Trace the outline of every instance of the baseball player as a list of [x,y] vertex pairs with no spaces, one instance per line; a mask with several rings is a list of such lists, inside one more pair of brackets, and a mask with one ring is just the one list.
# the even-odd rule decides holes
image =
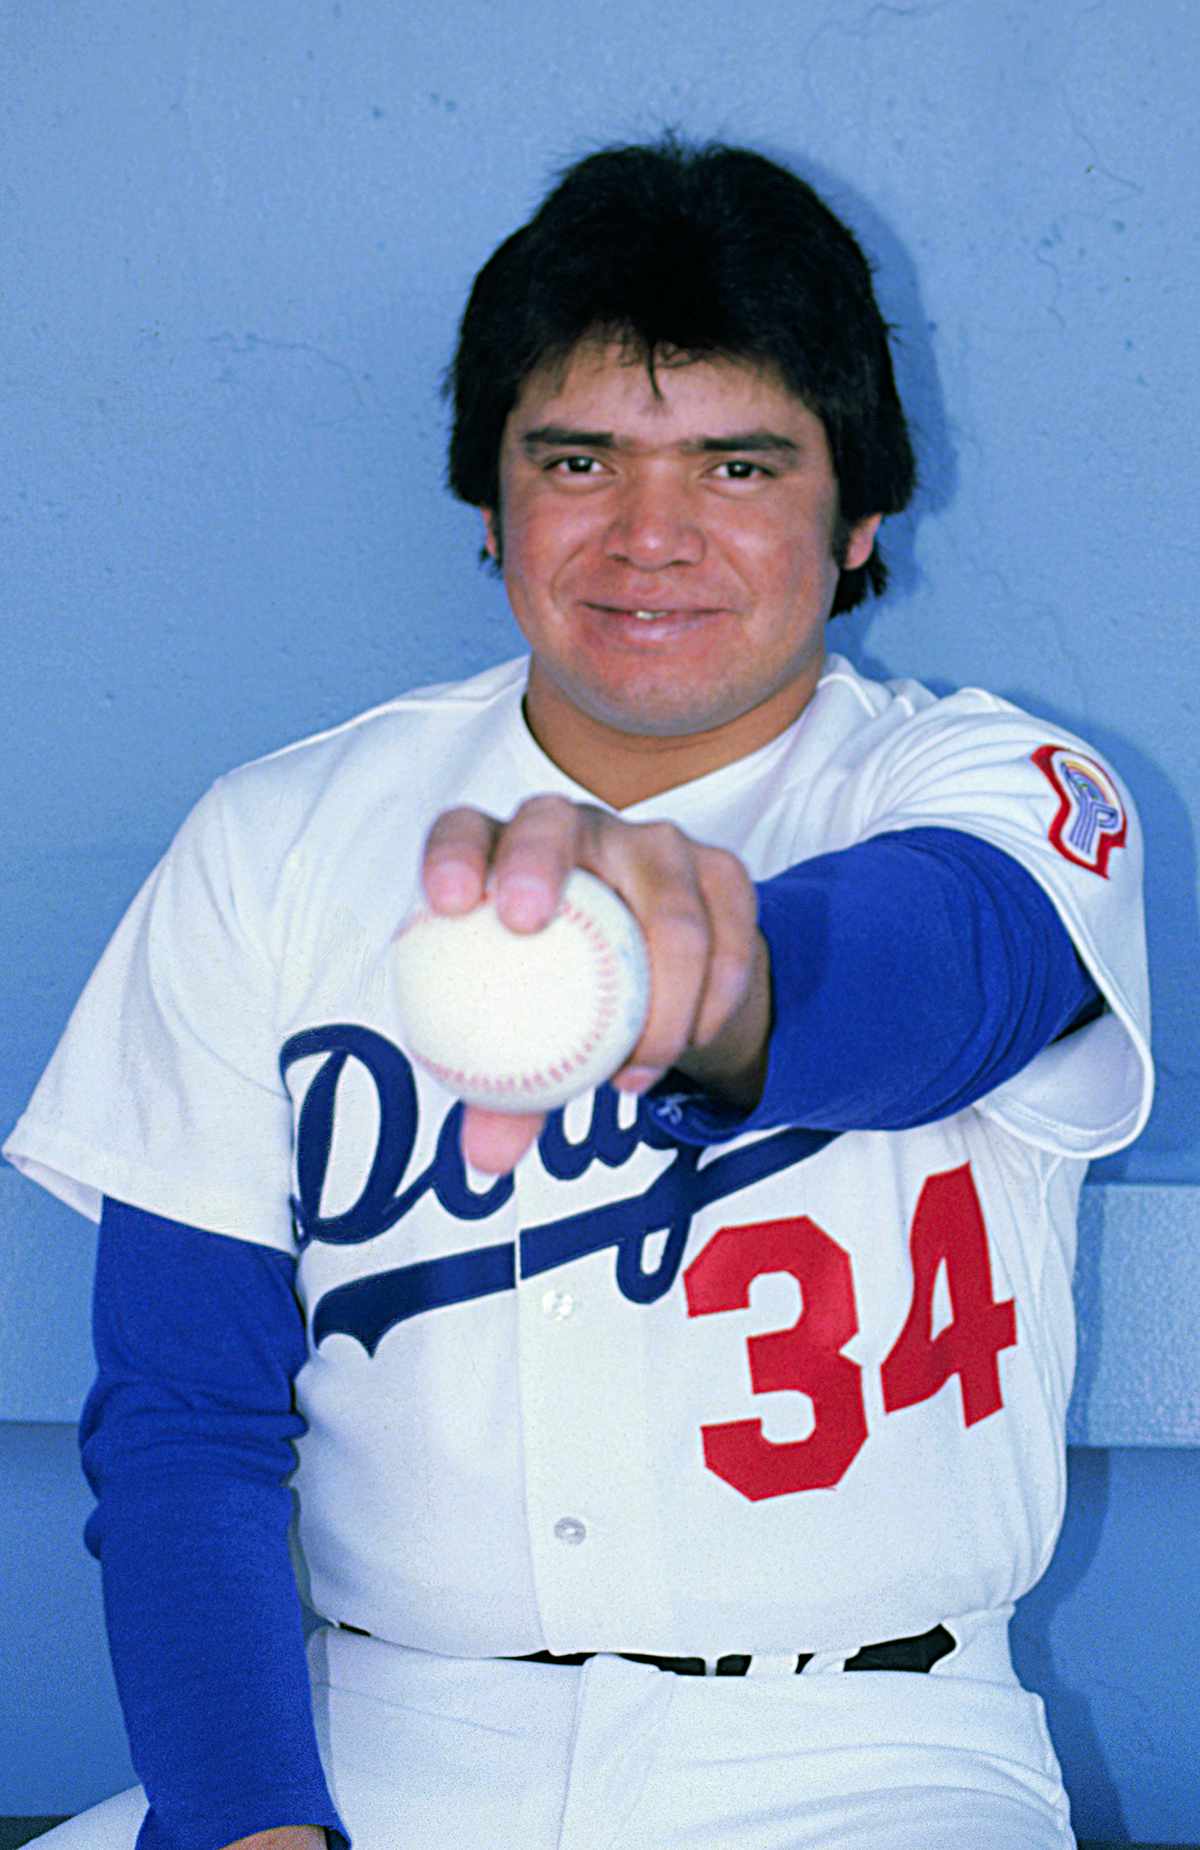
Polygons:
[[[907,1850],[1070,1846],[1069,1808],[1040,1702],[1013,1675],[1007,1621],[1051,1557],[1063,1510],[1076,1201],[1087,1160],[1137,1136],[1152,1094],[1137,821],[1120,779],[1086,744],[986,693],[870,681],[825,646],[826,620],[885,585],[877,528],[912,492],[913,460],[867,265],[851,235],[799,179],[749,151],[663,143],[584,159],[482,269],[464,319],[453,376],[452,486],[476,506],[527,649],[466,683],[423,689],[230,774],[204,795],[116,933],[8,1146],[11,1161],[101,1224],[95,1306],[98,1372],[80,1427],[116,1677],[141,1785],[52,1833],[55,1850],[460,1846]],[[648,942],[653,1002],[639,1045],[612,1081],[541,1118],[468,1109],[408,1056],[388,981],[388,940],[416,901],[461,914],[491,889],[512,930],[539,931],[574,865],[608,880],[635,912]],[[301,1601],[321,1619],[305,1648]]]

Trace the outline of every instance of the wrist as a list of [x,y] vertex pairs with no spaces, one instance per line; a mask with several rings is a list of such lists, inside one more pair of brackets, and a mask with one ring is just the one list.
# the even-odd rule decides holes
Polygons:
[[327,1850],[327,1837],[323,1828],[309,1825],[294,1825],[273,1828],[244,1837],[225,1847],[225,1850]]

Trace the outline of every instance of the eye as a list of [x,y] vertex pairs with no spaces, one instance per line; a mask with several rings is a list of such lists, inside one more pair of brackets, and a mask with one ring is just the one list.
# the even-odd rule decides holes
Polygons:
[[573,454],[552,459],[546,466],[547,472],[561,475],[580,476],[588,476],[599,471],[599,461],[594,457],[581,454]]
[[743,458],[729,458],[716,465],[716,473],[724,480],[740,482],[750,481],[758,477],[769,479],[773,477],[774,472],[763,465]]

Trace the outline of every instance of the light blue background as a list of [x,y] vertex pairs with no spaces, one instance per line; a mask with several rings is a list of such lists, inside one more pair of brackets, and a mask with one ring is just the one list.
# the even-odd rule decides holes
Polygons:
[[539,197],[553,166],[603,141],[649,135],[666,123],[754,144],[798,163],[851,218],[876,262],[885,310],[901,327],[900,371],[918,430],[926,486],[913,516],[889,536],[898,584],[885,606],[834,625],[833,642],[868,665],[946,685],[982,683],[1073,727],[1111,754],[1137,793],[1151,837],[1149,909],[1162,1092],[1148,1133],[1105,1173],[1157,1181],[1200,1180],[1196,861],[1191,799],[1200,771],[1200,630],[1194,620],[1199,122],[1194,93],[1200,10],[1189,0],[1081,6],[1054,0],[949,0],[922,6],[759,0],[758,8],[610,0],[601,8],[458,0],[436,8],[312,0],[77,0],[50,6],[8,3],[0,27],[0,198],[5,303],[0,471],[5,624],[4,931],[14,977],[0,1119],[15,1116],[117,914],[198,793],[219,771],[423,681],[472,670],[520,646],[500,592],[477,568],[477,516],[445,495],[439,378],[473,271]]
[[[979,682],[1079,731],[1113,758],[1137,794],[1150,839],[1148,902],[1161,1091],[1149,1129],[1135,1149],[1098,1166],[1096,1178],[1128,1185],[1200,1183],[1195,790],[1200,769],[1195,578],[1199,6],[1192,0],[943,0],[930,4],[606,0],[603,7],[451,0],[437,8],[348,0],[10,0],[0,6],[0,610],[4,627],[1,927],[5,984],[0,1126],[18,1113],[104,940],[189,805],[218,772],[425,681],[467,673],[521,646],[501,592],[477,567],[478,520],[442,487],[445,418],[437,387],[471,275],[535,203],[556,166],[601,143],[650,136],[666,125],[755,145],[800,167],[856,227],[874,261],[920,448],[924,485],[914,511],[884,536],[896,582],[885,605],[837,622],[830,641],[872,671],[914,674],[937,688]],[[42,1555],[43,1517],[79,1546],[63,1428],[47,1426],[27,1510],[27,1563],[7,1584],[29,1612],[29,1571],[60,1618],[96,1638],[92,1564]],[[1174,1767],[1151,1754],[1135,1805],[1112,1767],[1098,1829],[1162,1835],[1200,1825],[1170,1808]],[[52,1716],[26,1754],[0,1809],[66,1810],[105,1788],[66,1785]],[[38,1302],[23,1236],[31,1193],[13,1177],[3,1196],[7,1316]],[[10,1413],[4,1473],[26,1488],[40,1419],[62,1421],[54,1411]],[[1102,1548],[1127,1561],[1142,1488],[1121,1503],[1115,1470]],[[0,1360],[10,1402],[39,1404],[38,1360]],[[1194,1452],[1172,1462],[1172,1510],[1197,1492]],[[54,1300],[74,1322],[88,1284],[81,1261]],[[0,1543],[0,1575],[20,1551]]]

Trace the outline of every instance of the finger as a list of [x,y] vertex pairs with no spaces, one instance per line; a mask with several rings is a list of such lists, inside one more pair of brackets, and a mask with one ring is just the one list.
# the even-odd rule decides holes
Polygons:
[[636,859],[623,880],[613,882],[634,910],[645,936],[650,969],[650,1004],[644,1028],[627,1062],[613,1080],[625,1090],[642,1091],[671,1067],[690,1043],[704,992],[714,927],[697,871],[696,845],[671,825],[646,825]]
[[476,1169],[488,1174],[507,1174],[535,1142],[545,1121],[544,1115],[497,1113],[481,1107],[467,1106],[464,1110],[461,1133],[461,1144],[464,1157]]
[[750,1110],[759,1101],[767,1074],[773,1014],[772,983],[769,948],[757,925],[757,895],[745,869],[730,856],[727,865],[702,863],[701,879],[714,925],[714,937],[704,989],[693,1030],[691,1045],[676,1062],[683,1074],[703,1088],[714,1089],[739,1109]]
[[709,850],[699,860],[698,871],[713,935],[703,989],[692,1030],[692,1047],[702,1050],[726,1031],[746,1002],[755,969],[758,950],[758,895],[744,866],[737,857],[720,850]]
[[535,931],[545,926],[555,914],[566,878],[577,863],[587,826],[587,808],[564,797],[544,794],[525,801],[501,831],[495,843],[492,860],[492,896],[500,920],[513,931]]
[[472,910],[483,898],[494,844],[501,826],[496,820],[475,809],[463,807],[443,812],[434,822],[427,835],[422,860],[422,883],[430,905],[436,913],[461,914]]
[[748,1002],[758,959],[757,895],[741,860],[725,851],[698,847],[684,840],[692,852],[687,882],[677,883],[673,899],[665,899],[647,929],[655,1004],[645,1029],[627,1064],[613,1079],[621,1090],[644,1091],[667,1071],[724,1036]]

